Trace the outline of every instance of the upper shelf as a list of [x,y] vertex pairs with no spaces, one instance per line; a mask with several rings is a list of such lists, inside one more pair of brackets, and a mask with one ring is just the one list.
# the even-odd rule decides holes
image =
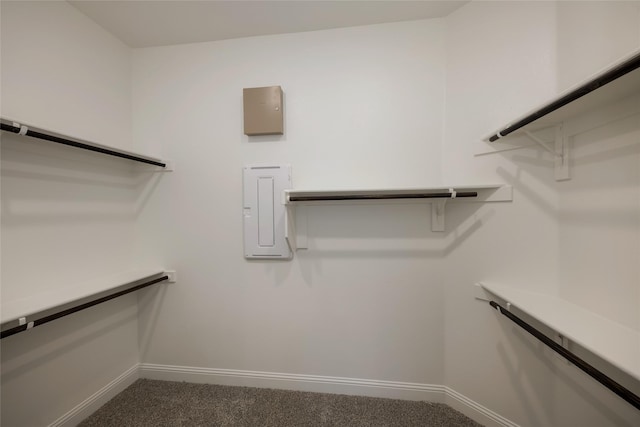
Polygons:
[[51,142],[91,151],[112,156],[160,167],[167,171],[172,170],[169,162],[153,157],[92,142],[87,141],[31,126],[27,126],[4,118],[0,118],[0,129],[4,131],[44,140]]
[[409,200],[434,199],[455,200],[462,197],[465,201],[480,202],[511,200],[511,187],[497,184],[487,185],[447,186],[393,189],[345,189],[307,190],[284,190],[285,205],[311,205],[329,202],[362,201],[401,200],[405,201]]
[[540,106],[520,117],[484,138],[485,141],[494,142],[516,131],[531,131],[554,125],[598,107],[604,106],[632,95],[640,93],[640,51],[635,51],[586,80]]
[[481,283],[480,286],[489,292],[511,304],[570,340],[622,370],[636,379],[640,380],[640,332],[613,321],[562,299],[554,296],[524,291],[510,287],[491,283]]
[[392,202],[405,203],[426,202],[431,203],[431,225],[432,231],[445,231],[445,203],[472,202],[492,202],[511,201],[513,197],[513,191],[511,186],[497,184],[487,185],[447,186],[395,189],[385,189],[299,190],[285,190],[283,197],[286,208],[285,213],[285,237],[292,252],[307,247],[307,234],[305,217],[297,220],[296,207],[322,204],[363,203],[387,203]]

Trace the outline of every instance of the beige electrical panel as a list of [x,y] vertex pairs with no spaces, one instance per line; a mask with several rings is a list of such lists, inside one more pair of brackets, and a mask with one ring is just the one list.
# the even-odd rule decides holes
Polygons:
[[272,135],[283,134],[283,101],[282,88],[279,86],[269,86],[271,87],[248,88],[243,89],[244,129],[245,135]]

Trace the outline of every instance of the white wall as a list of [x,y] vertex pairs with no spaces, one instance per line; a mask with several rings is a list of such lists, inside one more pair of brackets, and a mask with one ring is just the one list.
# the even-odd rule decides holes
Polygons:
[[524,425],[554,425],[551,410],[553,400],[538,391],[553,386],[553,377],[530,349],[521,347],[521,341],[510,337],[511,326],[498,317],[488,304],[474,299],[473,284],[480,281],[490,281],[553,293],[557,266],[557,199],[548,159],[543,155],[517,152],[476,157],[475,155],[493,149],[481,140],[495,129],[553,95],[555,91],[555,5],[547,2],[473,2],[447,17],[447,96],[445,138],[443,145],[443,168],[447,180],[501,182],[514,186],[514,201],[506,206],[485,207],[485,213],[474,218],[484,224],[480,233],[475,233],[446,260],[447,280],[445,291],[445,335],[446,385],[515,422]]
[[[571,180],[558,184],[559,200],[559,262],[558,292],[561,296],[608,318],[640,331],[640,206],[640,95],[619,102],[629,111],[633,106],[635,113],[601,126],[593,126],[603,114],[611,114],[618,106],[593,113],[584,118],[584,130],[571,139]],[[640,13],[640,2],[577,2],[558,5],[558,58],[566,58],[558,64],[558,84],[563,88],[605,67],[613,60],[640,48],[640,25],[637,18]],[[572,370],[563,371],[556,385],[555,394],[582,414],[581,423],[595,425],[599,419],[584,409],[594,406],[594,401],[584,401],[572,391],[579,387],[590,390],[584,379]],[[640,421],[636,410],[635,418],[628,418],[622,408],[609,405],[598,408],[614,424],[630,419],[630,425],[637,425]],[[618,381],[640,395],[640,383],[598,361],[595,366],[602,366]],[[558,412],[558,423],[565,423],[577,417],[568,418],[569,414]],[[587,399],[598,395],[594,391]],[[600,404],[609,400],[597,399]]]
[[[575,136],[572,142],[572,180],[558,186],[561,195],[560,217],[562,233],[560,237],[561,262],[560,277],[560,293],[596,312],[634,328],[640,329],[640,268],[637,262],[640,258],[640,147],[640,116],[636,114],[600,127],[585,126],[585,131]],[[637,20],[640,9],[640,2],[621,2],[605,3],[578,2],[559,5],[559,29],[558,58],[570,58],[559,62],[558,81],[561,86],[570,85],[610,64],[614,60],[640,48],[640,25]],[[636,96],[634,100],[624,102],[629,105],[640,105],[640,100]]]
[[[134,206],[139,195],[139,179],[132,175],[126,163],[43,142],[36,142],[2,132],[1,187],[2,305],[7,305],[18,299],[57,290],[131,267],[135,218]],[[65,2],[3,2],[1,29],[2,76],[1,115],[5,117],[101,143],[127,148],[131,146],[130,50]],[[138,362],[136,297],[132,295],[1,340],[2,366],[2,426],[45,425],[51,423]]]
[[[441,261],[456,242],[452,235],[431,234],[428,205],[324,206],[309,210],[310,250],[298,252],[291,262],[247,261],[242,256],[242,165],[253,163],[292,163],[294,188],[417,186],[439,184],[445,77],[444,28],[442,19],[138,50],[134,51],[134,138],[140,149],[159,150],[176,163],[177,173],[162,177],[140,222],[141,240],[149,244],[142,250],[179,270],[180,283],[167,289],[160,302],[141,306],[142,362],[199,367],[263,371],[441,384],[443,379],[443,345]],[[285,134],[280,137],[245,137],[242,132],[242,88],[281,84],[285,94]]]
[[[494,281],[532,291],[557,294],[631,326],[638,323],[638,236],[639,204],[637,116],[575,139],[571,181],[559,183],[553,180],[553,159],[546,153],[533,149],[477,157],[473,154],[491,150],[480,139],[501,126],[637,46],[637,13],[637,4],[556,4],[545,2],[475,2],[447,17],[447,102],[443,168],[446,177],[492,178],[514,185],[514,202],[507,210],[499,209],[480,233],[475,234],[447,259],[449,285],[446,289],[446,385],[522,425],[637,425],[639,418],[636,410],[581,372],[559,360],[553,354],[481,302],[474,301],[469,284],[476,280]],[[632,390],[640,388],[636,381],[578,349],[573,349],[590,362],[602,368]],[[573,45],[598,40],[596,48],[584,52]],[[579,17],[589,17],[586,25]]]
[[2,41],[2,116],[23,121],[47,129],[96,142],[126,149],[131,146],[130,51],[125,45],[65,2],[54,1],[3,2]]
[[640,1],[570,1],[558,3],[557,38],[558,84],[559,90],[564,90],[587,78],[601,69],[637,48],[640,43]]

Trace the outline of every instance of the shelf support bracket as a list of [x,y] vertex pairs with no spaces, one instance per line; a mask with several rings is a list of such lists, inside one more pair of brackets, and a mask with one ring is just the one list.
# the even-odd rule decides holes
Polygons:
[[[571,351],[570,347],[570,343],[569,339],[565,336],[559,333],[556,333],[556,342],[566,350]],[[571,365],[570,361],[557,355],[555,355],[567,365]]]
[[528,131],[525,131],[524,134],[537,145],[541,147],[546,151],[550,153],[554,156],[555,181],[562,181],[570,179],[569,166],[569,138],[565,130],[564,123],[561,123],[555,127],[555,144],[553,148],[547,143]]
[[290,206],[286,205],[285,208],[285,238],[290,249],[293,254],[297,249],[297,234],[295,217],[296,215],[296,210]]
[[536,144],[544,149],[556,157],[561,155],[558,151],[553,149],[545,142],[528,131],[524,131],[525,135],[529,138]]
[[286,205],[285,210],[285,238],[292,253],[294,253],[300,249],[308,249],[307,228],[307,208],[303,206],[292,207],[291,205]]
[[437,232],[441,232],[445,231],[445,206],[448,199],[443,199],[439,200],[434,200],[431,204],[431,227],[432,231]]
[[555,150],[557,154],[555,160],[555,180],[560,181],[569,180],[571,177],[569,167],[569,153],[570,141],[563,122],[556,127],[555,142]]

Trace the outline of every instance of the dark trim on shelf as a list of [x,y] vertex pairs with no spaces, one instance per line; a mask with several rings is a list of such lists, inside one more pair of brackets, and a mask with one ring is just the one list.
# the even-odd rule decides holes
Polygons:
[[[295,202],[320,201],[364,200],[382,200],[405,199],[424,199],[437,198],[446,199],[453,198],[454,193],[448,192],[442,192],[440,193],[425,193],[403,194],[389,194],[367,195],[363,194],[341,195],[295,196],[289,195],[289,202]],[[455,198],[477,197],[478,193],[476,192],[455,192]]]
[[640,52],[632,57],[620,64],[572,90],[559,98],[553,101],[514,123],[497,132],[488,138],[489,142],[494,142],[562,107],[598,89],[635,70],[640,68]]
[[74,147],[99,153],[126,159],[161,167],[166,168],[167,164],[162,162],[149,159],[131,154],[129,154],[106,148],[92,145],[88,143],[79,141],[66,136],[64,137],[44,132],[32,130],[27,127],[26,132],[22,131],[21,127],[6,123],[0,123],[0,130],[26,136]]
[[163,276],[143,283],[124,290],[123,290],[95,299],[54,313],[12,328],[5,330],[0,333],[0,339],[2,339],[41,325],[60,318],[94,306],[124,295],[128,294],[152,285],[169,279],[168,275]]

